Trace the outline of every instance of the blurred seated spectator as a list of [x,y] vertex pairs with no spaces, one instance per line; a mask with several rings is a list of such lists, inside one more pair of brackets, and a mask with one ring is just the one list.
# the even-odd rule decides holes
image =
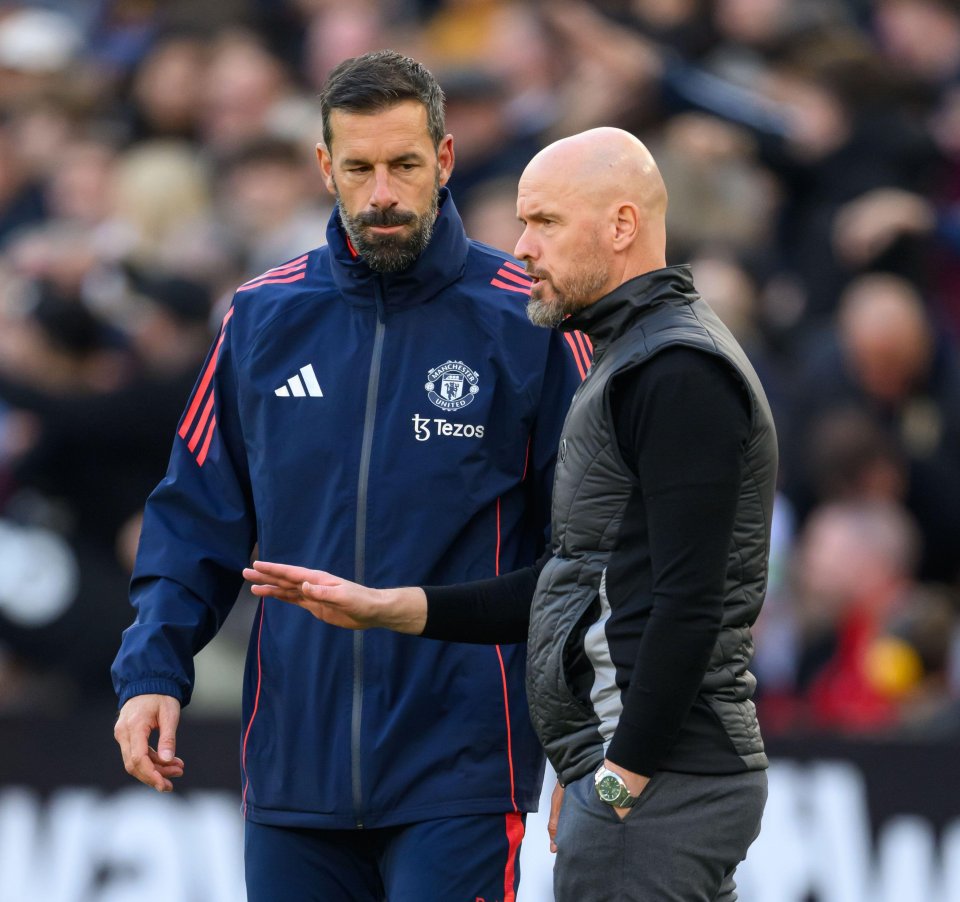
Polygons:
[[481,182],[465,195],[458,195],[458,204],[462,204],[464,224],[468,234],[473,238],[496,248],[512,252],[521,235],[522,229],[516,215],[517,179],[510,177],[503,177]]
[[[918,292],[904,280],[885,274],[868,274],[854,281],[842,298],[835,330],[825,330],[808,344],[794,382],[789,416],[780,423],[784,488],[802,518],[821,499],[824,486],[814,467],[820,463],[813,445],[822,436],[817,422],[839,410],[862,410],[887,435],[884,444],[874,442],[878,453],[884,446],[895,450],[888,467],[898,455],[904,460],[904,504],[920,523],[927,542],[919,571],[922,579],[953,582],[960,568],[960,369],[954,348],[934,334]],[[887,479],[890,492],[896,489],[896,479],[890,472],[873,471],[872,477]],[[856,478],[869,481],[872,473],[866,468]],[[860,439],[861,448],[870,440]]]
[[715,117],[693,112],[674,115],[667,122],[657,143],[664,179],[672,187],[667,216],[670,250],[676,259],[686,259],[703,247],[719,246],[757,258],[772,246],[778,209],[778,197],[770,173],[757,164],[755,145],[744,130],[732,128]]
[[878,46],[888,65],[897,70],[902,76],[923,84],[938,86],[954,81],[960,74],[960,10],[952,0],[873,0],[870,12],[871,24]]
[[909,475],[906,456],[895,436],[891,435],[873,415],[862,407],[852,405],[829,410],[813,422],[809,438],[807,462],[813,489],[818,502],[870,500],[902,503],[906,496]]
[[960,635],[960,600],[956,589],[938,584],[919,585],[868,648],[865,661],[867,679],[879,692],[894,701],[898,709],[899,732],[924,737],[960,735],[960,693],[953,679],[958,663],[955,656]]
[[223,226],[224,240],[241,264],[240,282],[284,261],[325,243],[327,222],[332,208],[329,195],[321,189],[320,175],[315,156],[306,159],[300,146],[284,139],[265,137],[241,145],[224,159],[218,173],[219,219]]
[[171,436],[209,344],[210,298],[206,288],[175,278],[158,279],[137,274],[121,321],[112,326],[93,313],[81,299],[58,294],[49,286],[39,286],[41,296],[22,321],[11,320],[4,326],[10,345],[0,357],[0,398],[29,423],[35,438],[14,465],[14,484],[38,492],[67,511],[66,531],[96,537],[112,550],[119,527],[143,502],[165,470]]
[[162,38],[154,44],[139,63],[134,73],[129,94],[127,116],[130,122],[130,140],[137,141],[164,138],[169,139],[196,140],[198,133],[202,94],[198,87],[202,83],[206,72],[207,52],[201,37],[188,34],[172,34]]
[[92,229],[109,221],[114,211],[114,184],[117,150],[111,141],[95,137],[80,137],[68,142],[61,150],[62,154],[57,164],[49,174],[46,189],[46,201],[50,218],[73,223],[87,229]]
[[202,83],[196,86],[201,98],[200,121],[201,139],[216,160],[238,145],[270,134],[272,121],[279,116],[284,102],[290,98],[292,89],[290,74],[284,66],[252,32],[238,29],[221,32],[212,43],[208,63]]
[[446,128],[455,138],[456,164],[447,185],[455,197],[466,199],[480,183],[496,178],[512,178],[515,184],[529,160],[542,146],[539,136],[515,129],[507,110],[508,90],[503,80],[483,67],[475,66],[438,72],[438,78],[446,96]]
[[30,177],[29,169],[20,155],[7,126],[0,124],[0,248],[8,237],[24,227],[40,222],[46,215],[43,193],[38,183]]
[[27,108],[59,84],[61,79],[81,53],[83,37],[79,26],[66,15],[54,10],[23,7],[0,11],[0,112]]
[[[874,268],[896,260],[912,251],[925,250],[919,257],[918,269],[923,268],[940,324],[949,331],[955,342],[960,336],[960,301],[956,295],[960,283],[960,167],[955,162],[937,196],[929,196],[895,187],[883,187],[867,192],[839,209],[833,223],[833,240],[838,257],[855,269]],[[960,90],[955,101],[960,114]]]
[[906,236],[931,234],[938,224],[938,217],[932,201],[919,194],[892,187],[880,187],[872,190],[844,205],[838,212],[834,222],[834,240],[837,252],[841,258],[852,266],[861,267],[871,264],[898,240]]
[[169,140],[141,141],[121,153],[116,161],[111,184],[112,208],[111,241],[116,245],[114,254],[146,267],[162,267],[173,259],[173,249],[178,247],[181,234],[205,234],[212,230],[212,201],[207,166],[188,142]]
[[19,320],[8,311],[0,333],[19,346],[16,355],[0,347],[0,398],[8,406],[5,428],[20,432],[8,464],[11,482],[0,504],[0,558],[8,576],[0,592],[0,641],[8,677],[0,676],[0,706],[62,707],[83,699],[111,697],[109,668],[120,634],[129,619],[126,591],[129,574],[123,554],[131,523],[165,470],[171,437],[210,343],[210,297],[207,288],[178,278],[131,271],[125,305],[110,312],[116,319],[109,324],[78,298],[59,295],[49,286],[39,285],[39,296]]
[[784,693],[762,693],[759,702],[763,722],[770,731],[795,730],[873,731],[894,728],[901,719],[896,699],[876,680],[874,642],[907,612],[915,588],[914,571],[920,542],[910,516],[899,506],[888,502],[832,502],[815,509],[807,519],[794,552],[787,592],[793,619],[794,639],[794,677],[792,690]]
[[779,422],[785,403],[785,375],[782,364],[768,338],[767,327],[763,317],[761,290],[755,270],[744,262],[748,254],[738,255],[729,244],[718,242],[705,242],[690,258],[698,290],[737,339],[759,375],[774,414],[775,421]]

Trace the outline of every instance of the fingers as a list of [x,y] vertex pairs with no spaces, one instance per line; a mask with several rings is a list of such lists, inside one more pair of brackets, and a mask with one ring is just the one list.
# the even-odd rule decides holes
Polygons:
[[255,596],[264,598],[271,597],[284,601],[294,603],[301,601],[301,593],[299,589],[287,588],[283,588],[267,583],[263,584],[255,583],[250,590]]
[[[115,738],[119,745],[126,771],[137,780],[162,792],[173,791],[172,779],[182,776],[185,762],[175,756],[175,735],[179,720],[180,704],[175,698],[159,695],[135,696],[126,703],[121,711],[114,729]],[[160,731],[159,752],[148,745],[149,735],[156,729]]]
[[551,798],[551,806],[547,829],[550,840],[550,850],[553,854],[557,852],[556,837],[560,813],[562,805],[564,793],[564,788],[558,783],[554,789]]
[[291,588],[297,586],[305,581],[320,582],[325,574],[320,571],[314,570],[299,566],[261,561],[253,561],[252,569],[266,578],[265,580],[285,588]]
[[178,727],[180,714],[180,705],[171,699],[173,704],[161,703],[159,713],[159,737],[157,745],[157,751],[161,762],[170,762],[175,758],[176,740],[176,732]]
[[262,586],[276,589],[282,591],[296,590],[303,580],[295,581],[279,577],[275,574],[267,573],[255,567],[243,568],[242,572],[245,579],[254,584],[253,588],[256,589]]
[[[158,751],[148,746],[147,755],[153,767],[154,774],[159,777],[163,788],[159,791],[172,791],[173,787],[171,780],[182,776],[184,772],[184,761],[178,757],[174,757],[168,760],[162,759]],[[153,786],[159,788],[158,781],[154,779]]]
[[302,588],[305,582],[313,584],[338,585],[341,581],[327,573],[298,566],[259,561],[255,561],[251,567],[244,568],[243,575],[246,580],[251,583],[251,593],[262,598],[271,597],[283,601],[301,605],[305,598]]

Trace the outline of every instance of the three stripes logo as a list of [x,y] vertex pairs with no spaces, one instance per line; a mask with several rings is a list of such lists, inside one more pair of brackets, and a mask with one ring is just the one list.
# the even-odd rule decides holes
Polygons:
[[323,393],[311,363],[300,368],[299,373],[286,380],[286,384],[275,389],[275,395],[279,397],[323,397]]
[[495,277],[491,280],[490,284],[499,288],[521,293],[529,296],[531,292],[532,281],[523,267],[505,260],[501,265]]
[[287,263],[269,270],[257,277],[245,283],[238,288],[236,292],[242,292],[254,289],[263,285],[280,284],[287,284],[305,279],[308,256],[306,254]]

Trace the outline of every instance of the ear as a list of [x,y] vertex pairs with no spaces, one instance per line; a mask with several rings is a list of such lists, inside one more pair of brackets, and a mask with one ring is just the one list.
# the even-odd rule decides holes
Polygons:
[[613,221],[614,232],[613,245],[616,250],[625,250],[637,239],[640,229],[640,217],[638,208],[634,203],[620,203],[616,210]]
[[332,170],[333,168],[332,159],[328,150],[324,144],[318,143],[316,146],[316,150],[319,166],[328,192],[333,196],[336,192]]
[[455,157],[453,142],[453,135],[447,134],[441,142],[438,148],[438,162],[440,170],[440,184],[445,185],[449,179],[454,167]]

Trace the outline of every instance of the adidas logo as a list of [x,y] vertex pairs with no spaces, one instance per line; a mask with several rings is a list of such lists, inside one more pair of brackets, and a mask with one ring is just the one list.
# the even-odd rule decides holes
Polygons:
[[314,397],[323,397],[323,393],[317,379],[312,365],[308,364],[299,370],[300,375],[295,375],[289,378],[285,384],[274,390],[277,397],[303,397],[307,396]]

